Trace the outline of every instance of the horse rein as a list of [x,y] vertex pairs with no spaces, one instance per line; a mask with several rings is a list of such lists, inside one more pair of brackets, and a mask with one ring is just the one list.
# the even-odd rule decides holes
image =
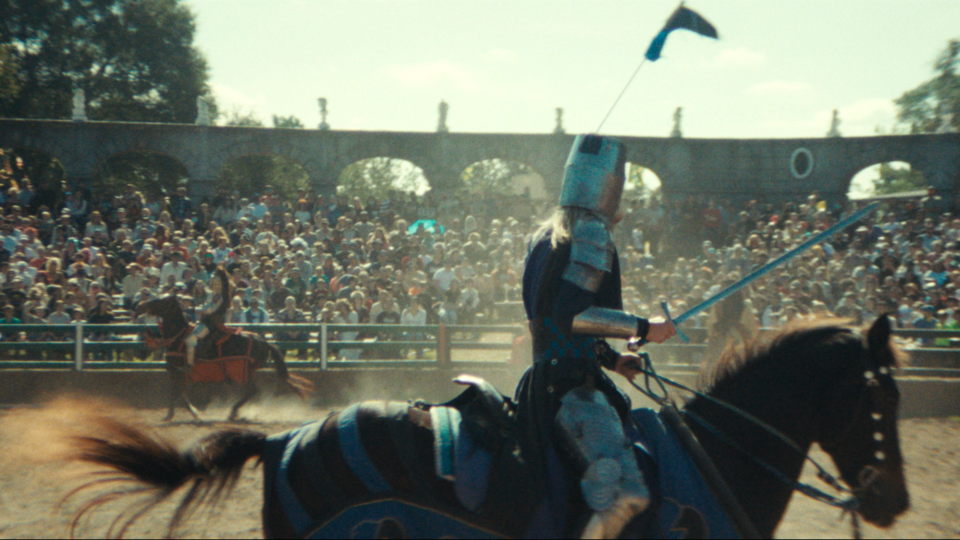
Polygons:
[[[684,416],[688,417],[719,440],[746,456],[780,482],[814,500],[842,510],[841,517],[849,513],[851,517],[852,536],[856,540],[862,539],[858,513],[859,503],[858,494],[869,487],[877,478],[876,470],[868,464],[863,467],[858,476],[863,476],[864,471],[870,471],[870,475],[860,481],[861,485],[854,490],[845,487],[838,478],[831,474],[791,439],[775,428],[736,406],[708,395],[657,373],[647,353],[638,353],[643,365],[637,370],[644,374],[644,388],[628,378],[628,382],[637,390],[660,405],[675,405],[665,386],[669,386],[696,395],[729,411],[752,423],[781,441],[816,468],[818,478],[840,493],[848,496],[842,499],[824,492],[816,487],[789,478],[771,465],[744,449],[718,429],[690,411],[683,411]],[[863,385],[856,410],[847,426],[830,445],[834,445],[847,437],[860,413],[871,390],[879,389],[879,384],[874,373],[868,369],[863,375],[867,382]],[[650,379],[656,382],[662,393],[658,393],[651,389]],[[883,440],[883,434],[876,430],[873,441],[879,442]],[[883,418],[880,413],[874,412],[870,415],[876,422]],[[878,450],[873,456],[880,462],[885,456]],[[889,368],[882,367],[877,370],[883,375],[889,374]]]

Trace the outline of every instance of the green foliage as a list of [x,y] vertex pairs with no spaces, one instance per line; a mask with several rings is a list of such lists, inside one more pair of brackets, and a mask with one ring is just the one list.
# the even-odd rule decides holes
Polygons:
[[340,176],[337,189],[338,193],[366,200],[370,197],[383,198],[388,196],[391,191],[417,191],[423,181],[423,174],[422,170],[405,161],[386,157],[376,157],[353,163],[344,169]]
[[19,63],[14,53],[12,45],[7,44],[5,45],[0,45],[0,101],[13,98],[18,95],[20,88],[20,83],[18,79]]
[[464,189],[471,193],[514,195],[512,181],[517,176],[532,174],[538,174],[535,169],[523,163],[498,159],[489,159],[472,164],[466,168],[461,175]]
[[177,187],[184,186],[189,182],[188,171],[184,165],[172,157],[152,152],[132,151],[111,157],[101,169],[97,171],[93,179],[93,188],[101,193],[122,193],[126,184],[132,184],[141,192],[158,198],[173,193]]
[[0,46],[4,46],[18,66],[18,86],[14,93],[0,94],[0,116],[20,118],[70,118],[73,88],[84,89],[87,100],[87,116],[95,120],[193,123],[197,114],[197,97],[206,95],[212,115],[216,116],[216,106],[208,89],[208,66],[202,55],[193,45],[195,28],[194,17],[188,8],[175,0],[86,0],[66,2],[59,0],[6,0],[0,3]]
[[879,171],[879,177],[874,180],[875,193],[879,195],[912,191],[922,190],[927,188],[928,184],[921,172],[911,170],[910,166],[902,167],[897,167],[889,163],[880,164]]
[[301,129],[305,127],[298,118],[292,115],[287,117],[273,115],[273,122],[274,128],[285,129]]
[[309,176],[303,167],[297,163],[287,158],[274,155],[246,155],[232,161],[221,171],[221,182],[230,189],[235,189],[239,191],[242,197],[253,197],[264,193],[266,186],[272,186],[276,194],[287,201],[294,201],[299,188],[309,188]]
[[233,108],[230,112],[225,115],[225,126],[246,127],[263,127],[263,123],[252,111],[244,113],[237,108]]
[[904,94],[895,100],[898,111],[898,121],[909,126],[911,133],[931,133],[937,131],[946,113],[953,114],[952,125],[956,128],[960,128],[960,75],[956,72],[960,63],[960,40],[955,39],[950,41],[934,63],[936,76]]

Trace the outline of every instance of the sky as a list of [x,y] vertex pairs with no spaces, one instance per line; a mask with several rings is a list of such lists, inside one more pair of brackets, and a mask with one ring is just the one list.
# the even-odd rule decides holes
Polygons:
[[[184,0],[197,16],[196,44],[209,61],[212,87],[221,108],[251,112],[270,126],[272,115],[295,115],[310,129],[321,123],[317,98],[326,97],[332,129],[386,131],[435,131],[441,99],[450,104],[446,122],[452,132],[543,133],[554,130],[557,106],[564,108],[563,125],[568,133],[594,132],[676,4],[670,0]],[[830,128],[832,111],[838,108],[842,135],[870,135],[895,129],[894,98],[933,76],[933,61],[950,39],[960,37],[960,3],[955,0],[689,0],[686,5],[712,22],[721,36],[718,41],[681,30],[670,35],[660,61],[645,63],[601,133],[634,136],[668,136],[676,107],[683,107],[682,133],[689,138],[786,138],[823,136]]]

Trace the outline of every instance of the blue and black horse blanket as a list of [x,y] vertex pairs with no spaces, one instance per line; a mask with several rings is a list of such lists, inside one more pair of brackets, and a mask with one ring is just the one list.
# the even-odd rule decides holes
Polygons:
[[[264,531],[267,536],[325,538],[493,538],[511,535],[496,521],[482,515],[483,501],[498,494],[489,492],[488,480],[493,457],[490,451],[476,441],[457,410],[451,407],[421,407],[380,401],[357,404],[327,418],[269,438],[264,459],[265,482]],[[632,434],[640,463],[653,469],[644,471],[654,497],[652,508],[624,530],[626,536],[674,538],[735,538],[738,534],[672,430],[654,410],[638,409],[631,412],[636,429]],[[537,525],[536,521],[515,536],[541,537],[555,534],[557,528]]]

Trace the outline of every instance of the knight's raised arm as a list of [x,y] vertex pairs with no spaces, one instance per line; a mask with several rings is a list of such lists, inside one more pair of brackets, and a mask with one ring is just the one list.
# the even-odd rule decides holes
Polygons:
[[619,310],[596,307],[591,307],[574,317],[571,330],[575,334],[605,338],[629,339],[634,337],[646,339],[650,324],[648,320]]

